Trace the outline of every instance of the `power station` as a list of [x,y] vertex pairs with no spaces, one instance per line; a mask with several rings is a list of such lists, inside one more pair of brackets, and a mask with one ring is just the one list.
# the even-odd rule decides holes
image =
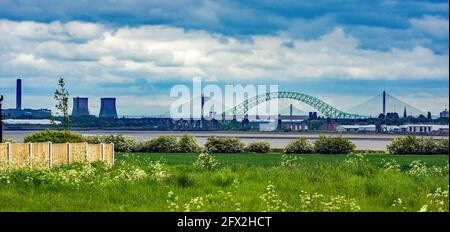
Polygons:
[[116,98],[101,98],[101,104],[99,116],[100,117],[118,118],[116,107]]
[[1,111],[2,116],[7,119],[9,118],[22,119],[47,119],[51,116],[51,111],[47,109],[29,109],[27,108],[23,109],[22,106],[22,80],[17,78],[16,83],[16,104],[15,108],[5,109]]
[[[107,127],[114,127],[152,128],[156,130],[228,130],[237,128],[245,130],[259,128],[259,123],[268,123],[256,115],[256,119],[249,118],[248,110],[260,103],[274,99],[290,99],[304,103],[319,111],[317,112],[309,112],[309,115],[294,115],[293,103],[289,105],[286,115],[278,114],[278,123],[277,130],[292,131],[322,130],[331,131],[338,131],[338,125],[340,131],[368,131],[370,126],[370,131],[384,132],[395,130],[381,128],[374,125],[367,125],[369,118],[375,119],[382,123],[385,119],[400,120],[399,114],[395,109],[403,109],[403,119],[397,123],[409,123],[411,119],[426,122],[434,122],[430,112],[426,118],[421,111],[391,95],[385,91],[353,108],[363,109],[360,115],[350,109],[349,113],[341,111],[326,103],[312,96],[295,92],[280,91],[256,96],[245,101],[222,113],[222,122],[218,121],[214,116],[216,112],[210,112],[209,118],[205,118],[204,111],[206,99],[202,93],[201,98],[201,118],[193,118],[192,114],[189,119],[166,117],[143,117],[139,118],[123,117],[119,119],[116,107],[116,97],[101,98],[98,118],[90,114],[88,97],[73,97],[72,116],[78,127],[98,128]],[[1,117],[8,119],[27,122],[22,125],[31,126],[27,124],[32,120],[15,120],[19,119],[49,119],[52,111],[45,109],[31,109],[23,108],[22,101],[22,79],[16,79],[15,107],[1,111]],[[22,128],[17,122],[13,123],[8,122],[8,128]],[[448,118],[448,109],[440,113],[440,118]],[[241,124],[237,123],[236,116],[244,116]],[[435,133],[448,133],[448,126],[445,132],[445,128]],[[364,114],[372,111],[376,112],[369,115],[379,115],[374,117]],[[87,120],[75,118],[85,116],[90,116]],[[337,119],[345,119],[349,122],[340,123]],[[316,124],[308,124],[313,120],[317,120]],[[423,132],[432,132],[428,127]],[[413,115],[421,115],[416,118],[410,117]],[[356,123],[362,123],[362,125],[350,125]]]
[[[106,118],[118,118],[116,107],[116,98],[101,98],[101,105],[100,110],[99,117]],[[89,109],[88,98],[84,97],[74,97],[73,99],[73,103],[72,116],[75,117],[85,116],[89,116]]]
[[81,116],[89,116],[88,102],[88,98],[75,97],[74,99],[73,97],[73,105],[72,116],[78,117]]

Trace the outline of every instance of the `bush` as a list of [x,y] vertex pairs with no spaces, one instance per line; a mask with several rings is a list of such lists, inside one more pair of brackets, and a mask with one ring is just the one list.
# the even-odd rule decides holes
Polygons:
[[341,136],[336,137],[328,136],[321,136],[315,141],[314,146],[314,148],[315,152],[323,154],[348,154],[354,151],[355,147],[356,147],[352,142],[345,138]]
[[147,152],[157,152],[166,153],[175,152],[178,150],[176,137],[172,136],[160,136],[147,141],[142,143],[140,150],[140,151]]
[[433,154],[437,153],[437,143],[431,138],[420,138],[419,137],[418,142],[419,153],[424,154]]
[[297,139],[290,141],[284,150],[284,153],[289,154],[298,154],[311,153],[313,152],[313,148],[312,144],[305,138],[301,137]]
[[419,142],[415,136],[413,136],[407,135],[409,136],[401,137],[395,137],[391,143],[387,145],[387,149],[390,153],[395,154],[417,154],[419,151]]
[[107,143],[105,144],[113,143],[114,145],[114,150],[118,152],[129,152],[136,151],[137,149],[138,143],[135,139],[123,136],[124,135],[118,134],[120,135],[116,135],[84,136],[83,138],[85,142],[92,144]]
[[9,143],[7,142],[12,143],[16,143],[16,140],[11,138],[3,138],[2,141],[2,143]]
[[436,153],[441,154],[445,154],[449,155],[449,138],[443,138],[445,139],[441,139],[436,142]]
[[178,146],[178,151],[181,152],[187,153],[200,152],[201,150],[201,146],[199,145],[194,137],[190,135],[182,135],[178,142],[177,148]]
[[67,130],[61,131],[45,130],[45,131],[33,133],[33,134],[25,136],[24,138],[24,142],[26,143],[31,142],[37,143],[38,142],[42,142],[63,143],[77,143],[84,142],[82,135],[68,131]]
[[258,142],[253,142],[247,145],[246,150],[246,151],[251,152],[262,153],[266,153],[270,151],[270,144],[268,142],[262,141],[256,141]]
[[205,144],[205,149],[207,152],[216,153],[238,153],[243,151],[245,146],[239,138],[231,137],[217,137],[213,136],[208,138],[206,143]]
[[418,138],[414,136],[409,135],[407,136],[394,138],[392,142],[387,146],[388,151],[393,154],[449,154],[449,138],[439,140],[435,140],[431,138]]

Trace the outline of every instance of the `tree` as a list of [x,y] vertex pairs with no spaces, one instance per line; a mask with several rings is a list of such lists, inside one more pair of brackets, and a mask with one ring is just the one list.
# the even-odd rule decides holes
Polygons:
[[417,122],[422,123],[427,122],[427,118],[422,114],[420,114],[417,118]]
[[65,87],[65,82],[63,78],[59,78],[58,83],[58,90],[57,88],[54,94],[54,98],[57,102],[56,107],[63,115],[63,124],[65,129],[68,130],[70,127],[70,119],[68,111],[69,101],[69,93]]
[[308,128],[311,130],[319,130],[322,125],[323,125],[323,121],[321,120],[308,120]]

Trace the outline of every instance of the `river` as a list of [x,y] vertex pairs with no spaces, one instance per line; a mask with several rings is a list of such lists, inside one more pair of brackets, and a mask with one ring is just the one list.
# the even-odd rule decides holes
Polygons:
[[[126,131],[93,130],[89,131],[73,131],[85,135],[98,135],[121,134],[134,138],[140,141],[147,140],[161,135],[176,136],[178,137],[184,134],[189,134],[195,136],[200,144],[204,144],[209,136],[231,136],[240,138],[246,143],[263,140],[269,142],[273,148],[283,148],[289,141],[299,137],[304,137],[312,141],[318,138],[320,134],[318,133],[272,132],[250,132],[220,131],[204,131],[200,132],[196,131]],[[327,133],[324,135],[341,135],[347,138],[355,144],[357,150],[386,150],[386,145],[391,142],[393,138],[403,135],[379,134],[347,134]],[[12,138],[19,142],[23,141],[24,136],[34,133],[37,131],[19,130],[4,131],[4,137]],[[440,136],[433,136],[434,139],[443,138]]]

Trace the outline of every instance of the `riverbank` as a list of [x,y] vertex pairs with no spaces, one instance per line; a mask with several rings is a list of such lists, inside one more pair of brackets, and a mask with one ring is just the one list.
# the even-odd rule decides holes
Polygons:
[[[309,140],[315,140],[321,135],[340,135],[348,139],[355,144],[357,150],[375,150],[382,151],[386,150],[386,145],[390,143],[395,137],[403,136],[405,135],[387,134],[363,134],[341,133],[333,133],[295,132],[268,132],[246,131],[239,132],[231,131],[139,131],[117,130],[72,130],[75,132],[85,135],[99,135],[122,134],[136,139],[140,141],[144,141],[156,137],[164,135],[178,137],[182,135],[187,134],[194,136],[201,145],[205,143],[207,138],[213,136],[226,136],[237,137],[246,143],[262,140],[269,142],[272,148],[284,148],[288,142],[299,137],[304,137]],[[12,138],[19,142],[22,142],[25,136],[36,132],[36,130],[7,130],[3,132],[5,137]],[[443,136],[431,136],[432,138],[439,139],[445,138]]]

